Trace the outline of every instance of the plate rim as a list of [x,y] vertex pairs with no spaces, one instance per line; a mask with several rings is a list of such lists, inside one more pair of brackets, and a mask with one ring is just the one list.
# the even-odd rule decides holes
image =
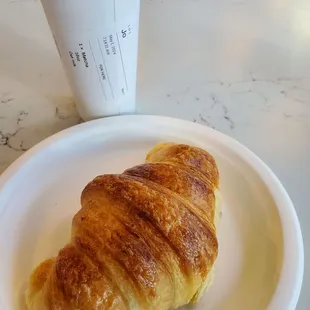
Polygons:
[[[277,287],[267,308],[269,310],[295,310],[301,290],[304,270],[304,251],[302,234],[298,218],[293,204],[283,185],[269,167],[255,154],[245,146],[233,138],[212,128],[201,124],[167,116],[147,115],[124,115],[122,116],[115,116],[94,120],[76,125],[61,131],[43,140],[28,150],[12,163],[0,176],[0,195],[6,184],[17,174],[19,169],[33,157],[54,143],[67,137],[73,136],[84,130],[88,130],[94,127],[107,126],[111,123],[138,122],[143,121],[149,123],[167,124],[171,126],[173,124],[194,129],[203,133],[217,140],[218,143],[223,144],[247,162],[256,173],[262,178],[274,200],[277,207],[283,233],[283,262],[282,269]],[[0,218],[2,209],[0,205]]]

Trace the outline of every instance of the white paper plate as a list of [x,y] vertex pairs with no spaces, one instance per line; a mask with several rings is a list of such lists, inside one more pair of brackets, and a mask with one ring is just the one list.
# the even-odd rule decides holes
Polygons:
[[24,310],[24,292],[27,279],[32,269],[41,261],[53,255],[69,240],[72,216],[80,209],[79,199],[81,191],[88,182],[97,175],[107,173],[119,173],[131,166],[143,163],[147,151],[158,142],[165,141],[181,142],[199,146],[211,152],[215,157],[219,167],[221,180],[220,184],[223,197],[223,214],[219,229],[220,252],[216,267],[215,284],[195,309],[213,310],[290,310],[295,309],[301,287],[303,272],[303,249],[301,232],[294,208],[285,190],[269,168],[245,147],[228,137],[207,127],[185,121],[168,118],[151,116],[127,116],[103,119],[83,124],[64,131],[44,141],[29,151],[13,164],[0,178],[0,310]]

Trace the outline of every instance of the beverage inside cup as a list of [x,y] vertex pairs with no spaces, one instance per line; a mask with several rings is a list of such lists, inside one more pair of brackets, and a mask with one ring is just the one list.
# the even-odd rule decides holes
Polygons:
[[74,95],[79,113],[84,120],[89,120],[106,116],[133,113],[135,108],[137,64],[138,44],[139,14],[140,0],[42,0],[42,4],[52,32],[65,70]]

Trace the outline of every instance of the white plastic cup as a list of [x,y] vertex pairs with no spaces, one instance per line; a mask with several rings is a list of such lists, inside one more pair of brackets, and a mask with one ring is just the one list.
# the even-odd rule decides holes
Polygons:
[[84,120],[89,120],[106,116],[133,113],[135,110],[138,45],[139,16],[140,0],[41,0],[47,18],[52,32],[70,84],[74,94],[79,113]]

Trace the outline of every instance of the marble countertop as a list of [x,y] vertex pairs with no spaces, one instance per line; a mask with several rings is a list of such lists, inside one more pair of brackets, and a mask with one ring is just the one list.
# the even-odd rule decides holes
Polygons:
[[[305,248],[305,273],[303,289],[297,310],[309,310],[310,298],[306,293],[310,286],[310,207],[310,159],[310,3],[306,0],[160,0],[141,0],[141,22],[137,113],[167,115],[183,118],[210,126],[235,138],[251,149],[269,165],[285,186],[294,203],[302,226]],[[1,0],[0,5],[0,136],[0,173],[24,152],[43,139],[61,130],[81,122],[76,110],[55,46],[39,1],[33,0]]]

